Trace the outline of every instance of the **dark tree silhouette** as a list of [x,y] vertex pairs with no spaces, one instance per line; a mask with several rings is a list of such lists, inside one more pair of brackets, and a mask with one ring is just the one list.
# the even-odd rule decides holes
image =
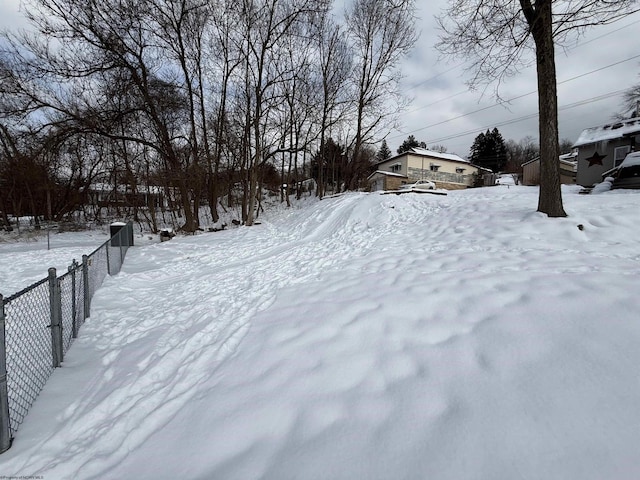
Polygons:
[[494,172],[499,172],[503,170],[507,162],[507,149],[503,138],[496,127],[491,131],[489,130],[485,133],[480,133],[475,139],[470,152],[470,159],[473,164],[488,168]]
[[386,140],[383,140],[381,145],[379,149],[376,154],[376,160],[377,162],[381,162],[392,156],[392,153],[390,149],[387,144]]
[[405,153],[415,147],[420,148],[427,148],[426,142],[421,142],[415,139],[414,135],[409,135],[409,137],[398,147],[397,152],[399,154]]

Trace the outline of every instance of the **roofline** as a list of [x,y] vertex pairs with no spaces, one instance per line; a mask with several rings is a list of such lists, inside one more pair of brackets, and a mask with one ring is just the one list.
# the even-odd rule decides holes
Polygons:
[[[559,155],[559,163],[571,164],[575,164],[578,160],[574,160],[564,159],[562,157],[563,155]],[[537,161],[540,161],[540,157],[538,156],[521,164],[521,167],[528,165]]]
[[[622,120],[617,120],[599,125],[583,129],[579,136],[578,141],[581,135],[588,130],[599,129],[619,123],[640,122],[640,116]],[[572,148],[576,148],[587,145],[595,144],[600,142],[603,140],[594,140],[596,141],[580,142],[576,141],[572,146]],[[616,137],[611,138],[616,139],[633,136],[637,135],[640,131],[640,124],[638,129],[631,132],[624,133]]]
[[379,173],[380,174],[387,176],[395,177],[400,178],[408,178],[408,176],[400,174],[394,172],[390,172],[381,170],[376,170],[367,177],[367,180],[371,179],[374,175]]
[[[435,159],[460,163],[463,163],[467,165],[472,165],[471,163],[465,160],[460,157],[456,154],[446,154],[449,155],[454,155],[458,156],[460,160],[438,157],[426,154],[411,151],[407,151],[388,158],[375,164],[376,168],[377,167],[382,164],[390,161],[395,160],[403,156],[413,155],[415,156]],[[481,166],[477,168],[482,168]]]

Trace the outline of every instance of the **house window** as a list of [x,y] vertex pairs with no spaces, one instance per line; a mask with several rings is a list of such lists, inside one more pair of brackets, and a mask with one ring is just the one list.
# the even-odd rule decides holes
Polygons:
[[614,150],[614,168],[620,165],[630,150],[630,146],[622,146],[620,147],[616,147]]
[[396,163],[396,164],[391,165],[391,172],[395,172],[396,173],[401,172],[402,168],[402,166],[400,163]]
[[438,172],[437,171],[439,170],[440,166],[441,165],[434,164],[430,164],[430,171]]
[[460,167],[456,168],[456,173],[461,174],[463,174],[465,170],[465,168],[458,168]]

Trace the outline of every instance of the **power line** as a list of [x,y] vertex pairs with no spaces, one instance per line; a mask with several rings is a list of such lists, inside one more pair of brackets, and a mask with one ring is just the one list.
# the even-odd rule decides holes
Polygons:
[[450,99],[454,98],[463,94],[468,93],[468,89],[463,91],[462,91],[444,98],[437,100],[429,104],[410,110],[404,113],[411,113],[422,110],[429,107]]
[[[573,47],[567,49],[567,51],[571,51],[586,45],[617,32],[634,25],[640,23],[640,19],[635,21],[618,28],[610,31],[599,36],[578,44]],[[635,12],[630,15],[636,14]]]
[[434,80],[464,65],[469,62],[462,62],[448,69],[429,78],[425,80],[421,81],[416,84],[412,85],[407,88],[407,90],[414,90],[420,86],[421,86]]
[[[637,20],[613,30],[571,47],[564,49],[567,53],[584,46],[625,29],[636,24],[640,23],[640,19]],[[454,70],[459,67],[464,65],[469,62],[462,62],[440,73],[407,88],[407,90],[414,90],[418,87],[430,82],[441,76]],[[568,82],[611,67],[634,59],[640,57],[640,55],[621,61],[571,78],[558,83],[558,85]],[[456,97],[468,92],[468,90],[466,90],[435,101],[429,104],[410,110],[404,113],[413,113],[425,109],[442,102]],[[464,115],[470,115],[501,104],[507,103],[532,94],[536,91],[518,96],[492,106],[487,107]],[[417,132],[440,124],[438,123],[427,127],[398,135],[390,137],[390,139],[399,138],[404,135]],[[456,117],[445,122],[457,119],[462,117]]]
[[[469,112],[417,129],[397,135],[389,137],[390,139],[399,138],[407,134],[411,134],[460,119],[502,105],[508,104],[514,101],[537,93],[537,89],[494,104]],[[626,59],[604,66],[558,82],[557,85],[560,85],[612,67],[635,59],[640,57],[640,55],[636,55]],[[625,90],[620,91],[624,92]],[[458,94],[453,95],[457,96]]]
[[[493,124],[488,126],[480,127],[464,132],[444,137],[434,139],[430,139],[427,143],[437,143],[473,134],[479,131],[483,131],[486,129],[494,127],[496,128],[531,119],[538,117],[539,113],[533,113],[513,119]],[[558,110],[562,111],[581,106],[603,100],[621,94],[627,90],[619,90],[569,104],[559,107]]]
[[[632,22],[598,36],[591,39],[563,49],[560,51],[569,52],[578,49],[584,46],[620,31],[624,29],[637,24],[640,23],[640,19]],[[440,73],[407,87],[408,91],[414,90],[421,86],[434,80],[468,63],[468,60],[457,64],[450,68]],[[438,103],[440,100],[433,103]],[[630,15],[636,14],[635,12]],[[449,99],[447,98],[442,100]]]

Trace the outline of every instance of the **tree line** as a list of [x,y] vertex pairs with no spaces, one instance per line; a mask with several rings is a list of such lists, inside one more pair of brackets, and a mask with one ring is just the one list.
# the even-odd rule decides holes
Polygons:
[[[135,194],[161,188],[180,218],[180,228],[189,232],[199,228],[202,206],[216,223],[222,209],[237,201],[244,224],[251,225],[260,206],[263,187],[277,188],[294,185],[310,174],[316,179],[316,194],[322,197],[328,189],[355,189],[362,185],[376,152],[370,147],[395,120],[401,100],[398,65],[416,41],[414,0],[353,0],[339,18],[331,0],[33,0],[25,11],[31,30],[3,33],[0,39],[0,209],[7,220],[7,212],[59,219],[83,206],[92,185],[103,183]],[[155,229],[152,205],[136,204],[136,215],[146,215]]]

